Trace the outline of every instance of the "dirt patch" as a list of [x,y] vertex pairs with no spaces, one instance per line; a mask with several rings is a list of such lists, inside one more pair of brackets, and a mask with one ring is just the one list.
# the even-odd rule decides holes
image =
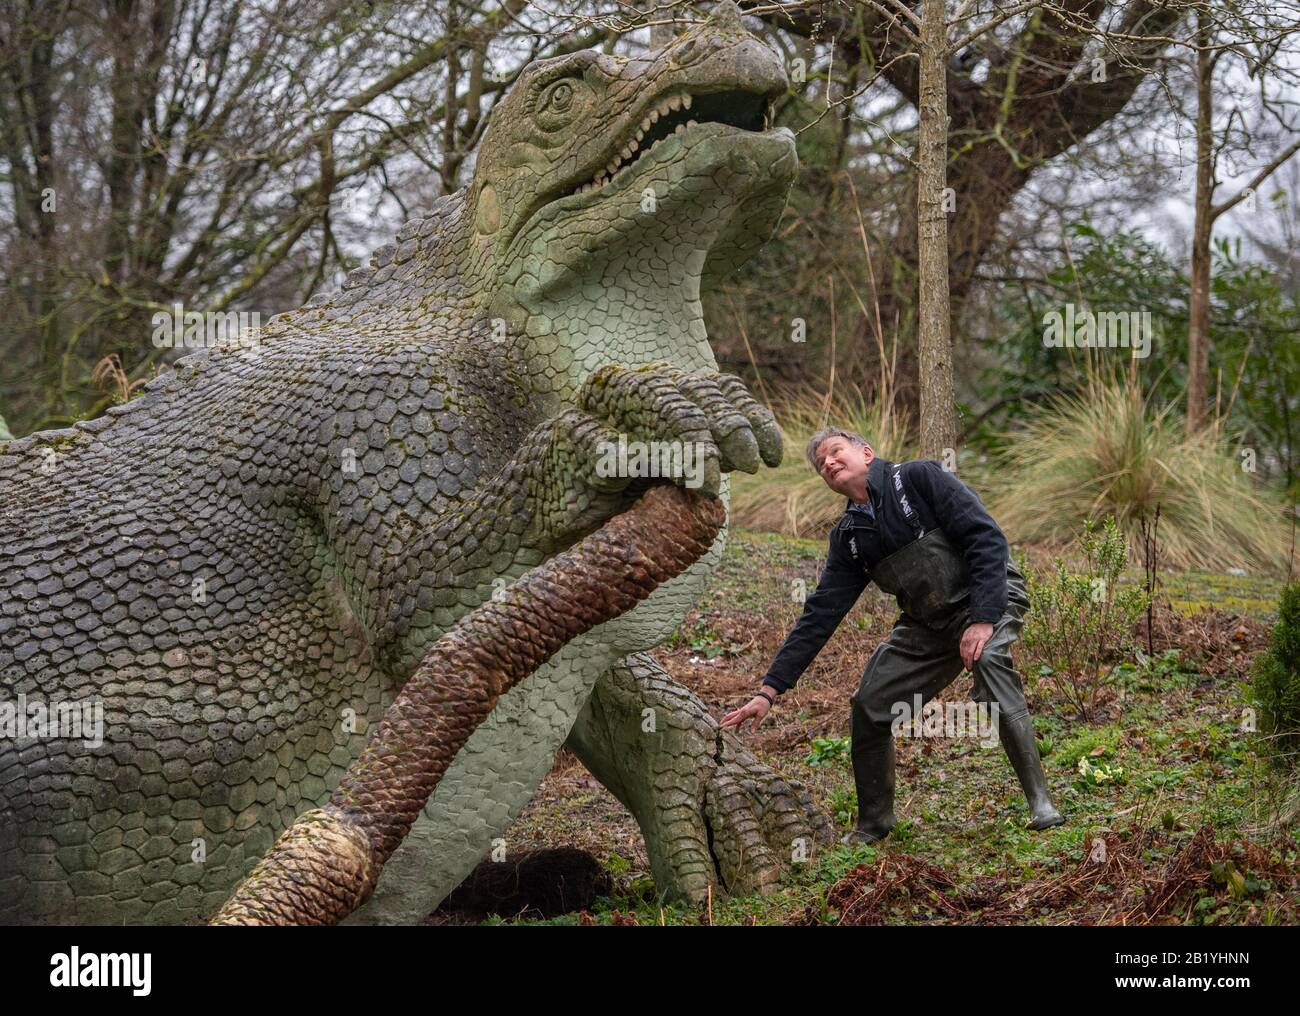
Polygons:
[[[1190,614],[1181,613],[1163,602],[1154,610],[1151,631],[1151,642],[1157,654],[1169,649],[1178,649],[1185,659],[1196,662],[1204,674],[1213,675],[1231,675],[1238,679],[1246,677],[1255,654],[1268,646],[1270,626],[1257,619],[1211,607],[1203,607]],[[1145,615],[1132,631],[1135,640],[1145,651],[1148,647],[1147,624]]]

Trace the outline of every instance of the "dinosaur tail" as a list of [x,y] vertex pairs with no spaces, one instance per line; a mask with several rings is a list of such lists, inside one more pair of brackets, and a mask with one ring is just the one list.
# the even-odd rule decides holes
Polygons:
[[636,504],[569,549],[530,571],[504,592],[464,617],[434,645],[385,715],[368,744],[324,807],[304,813],[288,828],[211,921],[217,925],[333,925],[363,904],[372,893],[384,864],[400,844],[453,759],[505,692],[537,669],[570,640],[632,609],[659,585],[686,570],[709,549],[726,519],[723,503],[666,485],[651,488]]

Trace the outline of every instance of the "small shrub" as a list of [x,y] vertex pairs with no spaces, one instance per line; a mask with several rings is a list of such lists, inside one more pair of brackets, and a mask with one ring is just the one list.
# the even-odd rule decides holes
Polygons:
[[1271,633],[1269,646],[1257,659],[1254,666],[1254,698],[1260,714],[1260,732],[1266,735],[1271,754],[1280,763],[1294,765],[1300,754],[1300,583],[1293,583],[1284,588],[1279,602],[1278,617]]
[[837,738],[815,737],[812,742],[812,749],[805,759],[806,764],[813,765],[828,765],[850,759],[851,738]]
[[1075,736],[1063,742],[1056,750],[1052,759],[1054,765],[1067,768],[1076,768],[1080,760],[1085,757],[1093,759],[1113,758],[1117,753],[1122,737],[1122,731],[1117,726],[1109,725],[1101,727],[1084,728]]
[[1103,690],[1112,680],[1105,664],[1131,647],[1130,629],[1148,604],[1148,594],[1140,588],[1120,589],[1118,581],[1127,561],[1127,542],[1112,518],[1099,525],[1088,519],[1078,540],[1083,559],[1083,572],[1071,575],[1062,559],[1056,558],[1054,575],[1043,578],[1029,565],[1023,569],[1032,609],[1021,636],[1027,653],[1040,665],[1039,674],[1084,720],[1094,720]]
[[846,828],[852,826],[857,814],[857,798],[855,789],[838,787],[831,791],[828,797],[828,807],[838,826]]

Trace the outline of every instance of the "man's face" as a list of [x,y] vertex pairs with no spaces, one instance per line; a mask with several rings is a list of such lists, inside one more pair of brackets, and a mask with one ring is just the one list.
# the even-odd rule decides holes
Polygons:
[[818,463],[818,472],[829,487],[838,493],[855,500],[861,500],[865,497],[868,469],[875,456],[869,445],[855,445],[845,438],[836,436],[827,439],[819,445],[815,457]]

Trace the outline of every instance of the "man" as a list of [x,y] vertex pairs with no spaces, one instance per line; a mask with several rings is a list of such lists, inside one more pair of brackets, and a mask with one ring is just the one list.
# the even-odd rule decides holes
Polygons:
[[1022,687],[1009,653],[1029,605],[1022,576],[1010,562],[1007,541],[974,492],[936,462],[921,460],[898,464],[877,458],[863,436],[830,428],[814,435],[807,445],[807,459],[831,489],[848,498],[845,514],[830,534],[827,562],[818,584],[750,702],[724,717],[722,726],[739,728],[747,718],[761,724],[776,697],[792,688],[870,581],[897,598],[901,612],[888,639],[873,654],[851,703],[851,754],[858,799],[858,821],[843,843],[870,843],[886,837],[895,824],[893,722],[933,698],[967,667],[974,673],[974,698],[994,709],[1000,740],[1024,790],[1030,808],[1030,828],[1043,829],[1064,823],[1048,792]]

